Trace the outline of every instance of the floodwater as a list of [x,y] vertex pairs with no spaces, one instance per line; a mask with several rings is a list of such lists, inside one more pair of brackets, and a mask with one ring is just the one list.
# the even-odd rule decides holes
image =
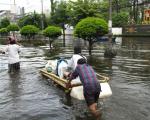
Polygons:
[[[7,56],[0,54],[0,120],[95,120],[89,113],[86,106],[84,101],[75,100],[66,95],[64,91],[60,88],[40,75],[38,70],[44,66],[46,62],[42,48],[31,48],[23,47],[21,54],[21,71],[17,74],[8,74],[7,69]],[[99,107],[103,114],[101,120],[150,120],[150,55],[150,42],[148,38],[124,38],[123,41],[117,44],[117,51],[118,53],[116,57],[111,59],[105,58],[103,56],[103,47],[101,43],[99,43],[99,46],[95,46],[94,48],[92,57],[89,57],[86,49],[83,47],[83,54],[87,56],[90,64],[92,64],[94,68],[98,73],[102,73],[107,75],[111,78],[110,83],[112,89],[113,95],[106,99],[99,101]],[[73,54],[72,47],[66,47],[64,51],[57,56],[64,56],[69,57]],[[5,46],[0,45],[0,48]]]

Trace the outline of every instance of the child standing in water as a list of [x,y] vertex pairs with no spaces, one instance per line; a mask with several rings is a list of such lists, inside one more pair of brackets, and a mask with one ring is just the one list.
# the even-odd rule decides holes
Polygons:
[[82,58],[78,60],[77,65],[77,66],[73,72],[69,76],[69,81],[68,85],[70,84],[71,80],[72,80],[78,76],[79,76],[81,83],[82,81],[83,89],[84,97],[88,107],[92,114],[98,119],[99,119],[101,114],[99,110],[97,110],[97,104],[99,97],[101,89],[100,83],[98,81],[96,77],[96,75],[92,67],[86,63],[86,59]]

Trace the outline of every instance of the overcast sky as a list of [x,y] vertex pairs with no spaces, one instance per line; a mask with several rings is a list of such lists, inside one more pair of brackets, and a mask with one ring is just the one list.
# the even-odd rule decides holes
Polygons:
[[[41,0],[15,0],[15,2],[18,8],[19,7],[24,7],[25,9],[26,14],[28,12],[33,12],[34,10],[40,13],[41,13]],[[13,3],[14,5],[14,0],[0,0],[0,10],[11,10]],[[43,7],[44,11],[45,11],[49,10],[50,6],[50,0],[43,0]]]

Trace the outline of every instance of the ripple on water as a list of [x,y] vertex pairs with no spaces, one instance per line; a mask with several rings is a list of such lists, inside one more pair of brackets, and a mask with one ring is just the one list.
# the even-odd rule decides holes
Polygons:
[[[0,120],[64,120],[95,120],[90,115],[88,111],[86,106],[85,101],[79,101],[66,97],[63,90],[58,87],[54,86],[51,82],[47,83],[45,78],[39,75],[38,69],[44,66],[46,62],[44,59],[42,49],[34,48],[27,48],[23,47],[21,54],[21,70],[19,74],[12,76],[7,73],[7,56],[0,55],[0,116]],[[149,50],[137,50],[139,51],[131,50],[128,51],[128,47],[124,47],[124,49],[119,49],[118,53],[116,57],[112,59],[108,59],[103,57],[103,52],[104,52],[101,48],[97,48],[91,52],[93,52],[93,56],[89,57],[87,49],[83,50],[83,54],[87,56],[91,64],[95,70],[101,73],[102,72],[109,75],[111,77],[110,84],[112,89],[113,95],[109,98],[103,100],[103,105],[101,109],[103,113],[102,120],[149,120],[150,118],[149,114],[150,108],[149,101],[150,103],[150,84],[149,75],[150,71],[149,66]],[[63,51],[58,55],[64,55],[70,58],[74,49],[70,47]],[[143,47],[144,49],[147,47]]]

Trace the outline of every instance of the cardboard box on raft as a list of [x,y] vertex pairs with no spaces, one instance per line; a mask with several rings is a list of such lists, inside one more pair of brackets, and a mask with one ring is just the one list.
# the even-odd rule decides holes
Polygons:
[[[101,87],[102,92],[101,90],[99,98],[106,98],[111,96],[112,95],[112,91],[109,84],[107,83],[109,82],[104,82],[106,83],[100,83]],[[83,90],[83,86],[76,86],[78,87],[73,87],[70,94],[71,96],[72,97],[79,100],[84,100]]]

